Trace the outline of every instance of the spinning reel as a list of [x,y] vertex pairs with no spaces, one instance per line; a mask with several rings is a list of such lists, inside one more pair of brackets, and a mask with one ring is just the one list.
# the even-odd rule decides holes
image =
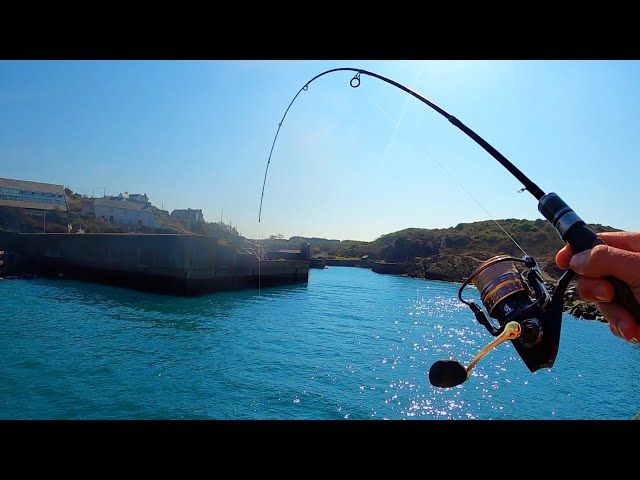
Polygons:
[[[552,299],[541,276],[539,265],[530,255],[519,258],[502,255],[490,258],[482,263],[463,283],[458,292],[458,298],[472,310],[478,322],[482,325],[496,338],[482,350],[466,368],[456,360],[441,360],[434,363],[429,372],[429,378],[432,385],[445,388],[456,386],[467,380],[476,364],[491,350],[509,339],[531,372],[544,368],[551,368],[558,352],[563,308],[563,296],[570,278],[565,272],[556,288]],[[492,323],[483,310],[474,302],[462,298],[462,291],[470,283],[477,287],[482,302],[490,318],[497,320]],[[525,280],[519,270],[515,267],[514,262],[521,262],[527,271]]]

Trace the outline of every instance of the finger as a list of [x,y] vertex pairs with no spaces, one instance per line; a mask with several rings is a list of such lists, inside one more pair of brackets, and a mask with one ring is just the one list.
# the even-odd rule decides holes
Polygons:
[[612,284],[608,280],[601,278],[579,277],[578,282],[578,291],[581,298],[586,301],[591,302],[612,302],[615,298],[615,290]]
[[557,252],[556,257],[556,263],[560,269],[569,269],[569,264],[570,260],[573,255],[573,251],[570,245],[566,244],[562,249]]
[[[597,235],[607,244],[613,247],[619,248],[624,250],[640,252],[640,232],[629,232],[624,231],[620,232],[602,232]],[[569,261],[573,253],[571,246],[567,244],[556,254],[556,263],[560,269],[569,269]]]
[[602,232],[597,235],[609,245],[615,247],[626,250],[640,252],[640,232]]
[[634,343],[640,343],[640,324],[637,323],[632,315],[625,309],[619,305],[614,303],[596,303],[597,307],[609,323],[609,327],[614,335]]
[[607,245],[597,245],[591,249],[575,254],[570,261],[570,268],[579,274],[590,277],[614,276],[631,286],[633,288],[640,286],[640,253],[636,252],[632,252]]

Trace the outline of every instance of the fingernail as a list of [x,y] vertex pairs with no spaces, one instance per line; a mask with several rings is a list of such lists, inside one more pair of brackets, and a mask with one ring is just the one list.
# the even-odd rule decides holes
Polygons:
[[578,253],[573,256],[570,261],[570,265],[571,269],[575,271],[576,273],[580,273],[582,269],[587,261],[589,256],[589,251],[584,251],[579,253]]
[[623,338],[623,336],[620,330],[618,321],[611,319],[613,320],[609,320],[608,324],[613,335],[617,336],[618,337]]
[[616,323],[616,328],[620,334],[619,336],[624,339],[626,340],[627,339],[624,333],[628,329],[629,325],[628,326],[629,322],[625,319],[622,319]]
[[609,301],[612,299],[610,299],[608,294],[608,290],[604,285],[600,284],[596,286],[594,290],[594,294],[597,300],[602,301]]

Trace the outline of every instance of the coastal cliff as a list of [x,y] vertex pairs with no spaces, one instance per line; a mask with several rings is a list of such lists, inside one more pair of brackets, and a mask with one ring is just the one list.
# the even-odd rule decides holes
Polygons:
[[[304,241],[310,243],[312,256],[324,256],[327,260],[327,265],[331,265],[334,259],[341,259],[342,265],[351,261],[353,265],[368,267],[380,273],[390,273],[431,280],[462,282],[484,261],[496,255],[508,255],[520,258],[525,254],[533,256],[540,266],[543,278],[550,292],[554,290],[557,281],[564,272],[555,264],[555,255],[565,244],[552,226],[546,220],[504,219],[504,220],[463,223],[446,229],[430,229],[410,228],[384,235],[371,242],[329,240],[318,238],[293,237],[288,241],[297,243]],[[571,281],[564,298],[565,311],[578,318],[604,320],[595,306],[580,299],[575,281]],[[598,224],[588,224],[594,232],[615,231],[619,229]]]
[[[461,282],[484,261],[474,257],[442,254],[434,257],[420,259],[421,261],[408,265],[404,274],[411,277],[454,282]],[[564,311],[578,318],[601,321],[606,323],[605,319],[593,303],[587,302],[580,298],[575,280],[569,283],[564,298]],[[543,279],[550,294],[554,292],[557,280],[563,271],[555,267],[555,262],[551,270],[547,264],[547,270],[541,265]]]

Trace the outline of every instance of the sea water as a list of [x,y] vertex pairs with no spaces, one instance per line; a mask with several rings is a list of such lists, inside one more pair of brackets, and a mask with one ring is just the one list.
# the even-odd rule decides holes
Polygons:
[[[478,364],[466,384],[445,390],[430,386],[428,368],[439,359],[454,358],[466,365],[492,338],[457,297],[459,284],[377,274],[362,268],[332,267],[310,271],[308,284],[212,294],[186,299],[63,279],[0,280],[0,419],[385,419],[629,419],[640,410],[640,347],[615,337],[605,323],[577,319],[564,314],[559,354],[553,368],[530,373],[509,341],[499,346]],[[467,297],[476,295],[475,289],[465,289]]]

